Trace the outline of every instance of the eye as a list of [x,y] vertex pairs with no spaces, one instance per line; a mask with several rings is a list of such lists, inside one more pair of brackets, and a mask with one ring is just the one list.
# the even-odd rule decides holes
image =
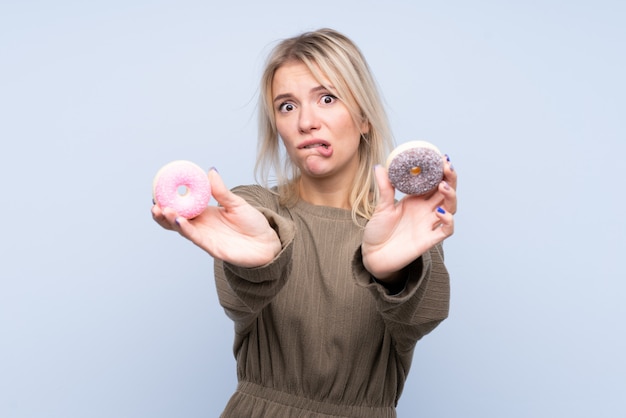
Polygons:
[[337,99],[337,97],[333,95],[329,94],[328,94],[321,96],[321,102],[324,104],[330,104],[334,103]]
[[295,108],[296,107],[292,104],[294,103],[286,102],[281,104],[280,104],[278,108],[279,111],[284,113],[293,111]]

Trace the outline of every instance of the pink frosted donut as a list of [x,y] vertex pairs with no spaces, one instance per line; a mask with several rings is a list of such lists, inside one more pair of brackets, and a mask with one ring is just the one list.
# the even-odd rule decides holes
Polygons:
[[199,166],[189,161],[179,160],[168,163],[159,170],[153,180],[153,196],[157,204],[163,208],[168,207],[174,210],[180,215],[188,219],[194,218],[203,212],[207,206],[211,197],[211,187],[206,173]]
[[443,171],[444,169],[442,156],[437,147],[425,141],[411,141],[399,146],[391,152],[386,162],[389,178],[396,189],[406,194],[415,195],[423,195],[435,189],[442,180],[444,175]]

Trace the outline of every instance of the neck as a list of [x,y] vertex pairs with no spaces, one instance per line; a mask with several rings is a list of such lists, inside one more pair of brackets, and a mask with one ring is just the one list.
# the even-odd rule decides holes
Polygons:
[[313,179],[301,177],[299,181],[299,194],[300,198],[308,203],[315,205],[332,207],[344,209],[351,209],[349,198],[353,178],[348,181],[339,181],[336,179]]

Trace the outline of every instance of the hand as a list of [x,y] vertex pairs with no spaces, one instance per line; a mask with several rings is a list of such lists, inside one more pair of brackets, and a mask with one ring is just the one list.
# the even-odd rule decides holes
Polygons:
[[242,267],[256,267],[269,263],[281,251],[281,244],[276,232],[272,229],[264,215],[240,197],[231,192],[224,184],[220,176],[215,170],[211,170],[208,174],[213,197],[221,206],[209,206],[196,218],[188,220],[180,216],[170,208],[161,208],[155,204],[152,208],[152,215],[154,220],[165,229],[176,231],[214,257]]
[[394,202],[395,191],[389,180],[386,169],[380,166],[376,167],[375,173],[380,192],[379,202],[372,217],[366,226],[362,244],[362,251],[364,266],[373,276],[380,280],[392,280],[397,273],[414,260],[454,233],[453,215],[457,209],[456,191],[457,177],[450,164],[444,156],[444,178],[435,191],[425,196],[406,196],[398,203]]

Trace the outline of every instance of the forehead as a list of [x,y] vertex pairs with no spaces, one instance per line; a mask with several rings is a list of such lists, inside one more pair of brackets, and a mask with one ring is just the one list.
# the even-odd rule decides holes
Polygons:
[[328,86],[331,84],[327,77],[325,76],[316,64],[313,64],[314,73],[307,65],[300,61],[288,61],[276,69],[272,82],[272,91],[273,95],[287,92],[296,89],[304,89],[316,87],[321,85]]

